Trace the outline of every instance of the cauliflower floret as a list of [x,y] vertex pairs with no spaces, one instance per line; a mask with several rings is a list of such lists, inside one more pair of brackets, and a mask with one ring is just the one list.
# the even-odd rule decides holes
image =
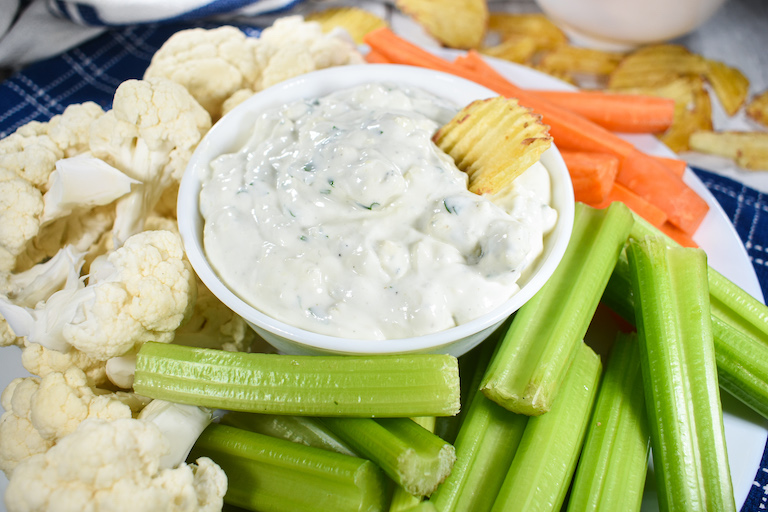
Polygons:
[[44,192],[50,175],[55,167],[55,162],[64,156],[64,151],[48,136],[48,123],[33,121],[20,127],[12,134],[0,140],[0,167],[11,170],[23,179],[35,186]]
[[77,349],[72,348],[65,352],[48,349],[37,343],[31,343],[21,337],[23,344],[21,358],[22,365],[31,374],[42,377],[54,372],[65,372],[71,368],[78,368],[84,372],[90,386],[99,386],[107,383],[106,368],[106,362],[92,358]]
[[183,86],[164,78],[150,78],[146,80],[129,80],[122,83],[115,92],[112,109],[91,124],[90,148],[94,156],[102,159],[141,183],[117,202],[117,213],[113,229],[117,248],[131,235],[141,232],[147,215],[153,210],[166,189],[179,181],[193,150],[211,125],[211,117],[189,93]]
[[175,469],[163,468],[160,462],[161,456],[169,451],[169,442],[158,427],[153,422],[136,419],[120,419],[111,422],[93,419],[82,423],[77,430],[44,453],[27,458],[17,466],[10,478],[5,499],[9,512],[19,511],[80,510],[101,511],[175,511],[204,512],[221,510],[228,479],[221,468],[207,458],[199,458],[194,465],[181,464]]
[[98,104],[89,101],[81,104],[68,105],[62,114],[53,117],[48,123],[48,134],[50,138],[62,151],[65,157],[72,157],[87,152],[89,148],[88,143],[90,135],[90,124],[105,113]]
[[25,250],[27,243],[38,234],[40,227],[40,220],[44,207],[43,196],[40,190],[10,170],[0,167],[0,271],[10,272],[16,265],[16,259]]
[[39,303],[34,309],[14,304],[0,296],[0,310],[18,336],[26,336],[29,342],[41,344],[47,348],[66,352],[71,346],[96,360],[105,360],[134,351],[146,341],[171,342],[176,329],[188,320],[194,305],[196,294],[195,276],[184,256],[181,240],[177,234],[167,231],[146,231],[133,236],[120,248],[95,260],[91,265],[87,286],[76,289],[64,289],[52,294],[48,299]]
[[253,84],[261,73],[254,57],[255,47],[258,43],[256,39],[246,37],[242,31],[233,26],[223,26],[209,30],[198,28],[180,31],[170,37],[154,55],[151,62],[144,75],[145,79],[156,77],[167,78],[185,87],[190,93],[209,113],[214,120],[222,116],[222,103],[235,91]]
[[50,174],[54,171],[56,161],[67,156],[72,156],[87,151],[88,131],[91,122],[104,114],[102,108],[91,101],[82,104],[68,106],[63,113],[53,117],[47,122],[32,121],[18,128],[14,133],[0,141],[0,166],[12,171],[45,193]]
[[17,464],[26,457],[36,453],[41,453],[75,430],[82,421],[88,418],[98,418],[110,421],[121,418],[134,418],[148,402],[132,393],[122,392],[114,393],[91,387],[85,374],[79,368],[71,368],[64,372],[52,372],[42,378],[30,377],[15,379],[3,393],[3,403],[6,411],[0,419],[0,467],[9,475]]
[[0,418],[0,469],[9,477],[19,462],[33,455],[46,452],[55,443],[51,440],[44,439],[34,427],[31,420],[31,398],[39,387],[40,379],[32,377],[14,379],[3,392],[0,400],[5,411]]
[[189,322],[177,330],[174,343],[182,345],[220,349],[236,352],[250,352],[258,338],[256,334],[239,315],[235,313],[218,299],[202,282],[198,281],[197,286],[198,294],[193,313]]
[[284,80],[308,72],[333,66],[364,63],[364,59],[349,36],[345,32],[339,31],[323,33],[321,25],[316,22],[306,22],[299,16],[288,16],[275,21],[273,25],[263,31],[259,39],[260,43],[256,49],[256,59],[262,69],[261,77],[254,85],[253,90],[258,91]]

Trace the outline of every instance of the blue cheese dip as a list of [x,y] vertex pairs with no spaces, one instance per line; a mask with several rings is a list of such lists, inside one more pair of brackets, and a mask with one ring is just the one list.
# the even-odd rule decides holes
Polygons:
[[554,227],[558,213],[550,205],[550,176],[539,162],[526,171],[502,197],[479,196],[467,190],[467,176],[430,139],[439,126],[450,120],[459,108],[416,88],[405,88],[390,84],[373,83],[335,92],[319,99],[295,102],[263,113],[254,124],[250,138],[239,151],[214,158],[203,180],[199,206],[204,220],[204,248],[212,266],[232,291],[252,306],[281,321],[317,333],[357,339],[397,339],[437,332],[468,322],[501,305],[519,290],[518,282],[543,250],[543,237]]

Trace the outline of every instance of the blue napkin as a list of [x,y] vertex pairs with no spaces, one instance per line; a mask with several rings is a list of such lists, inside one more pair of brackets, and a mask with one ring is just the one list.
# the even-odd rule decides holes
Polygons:
[[[155,51],[176,31],[197,26],[212,28],[213,24],[176,22],[161,24],[146,24],[110,29],[99,36],[58,56],[31,65],[0,84],[0,137],[5,137],[22,125],[34,120],[45,121],[62,112],[69,104],[93,101],[108,110],[116,87],[126,79],[141,78]],[[693,170],[720,203],[743,241],[756,271],[764,296],[768,296],[768,198],[760,192],[735,181],[701,169]],[[753,486],[742,509],[745,512],[764,510],[767,495],[762,489],[768,485],[768,449],[766,449]],[[261,31],[255,27],[239,26],[247,35],[257,36]]]

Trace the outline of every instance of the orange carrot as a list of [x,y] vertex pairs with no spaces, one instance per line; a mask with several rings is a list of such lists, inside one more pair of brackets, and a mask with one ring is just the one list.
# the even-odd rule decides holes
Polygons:
[[365,41],[371,48],[380,52],[393,63],[420,66],[453,74],[483,85],[501,95],[517,98],[521,103],[543,116],[544,122],[549,125],[555,144],[562,149],[613,154],[621,159],[617,181],[635,193],[663,210],[667,215],[669,221],[687,233],[693,233],[700,223],[708,209],[707,203],[662,165],[651,157],[637,150],[634,145],[576,113],[553,104],[512,84],[488,64],[478,52],[470,51],[454,62],[449,62],[397,36],[389,28],[380,28],[365,35]]
[[380,52],[372,49],[365,55],[366,62],[373,64],[382,64],[391,63],[391,61],[384,55]]
[[691,247],[695,248],[699,247],[697,243],[693,240],[691,236],[668,222],[666,222],[659,227],[659,229],[681,245],[685,247]]
[[510,82],[484,60],[478,52],[471,50],[464,55],[456,58],[454,62],[457,66],[472,71],[475,77],[465,77],[476,81],[502,95],[517,98],[521,104],[527,106],[543,116],[543,121],[550,126],[550,132],[557,146],[563,149],[613,154],[617,156],[629,155],[635,149],[632,144],[599,125],[572,111],[561,107],[542,98],[532,92],[521,89]]
[[619,158],[606,153],[597,153],[566,151],[560,151],[568,169],[573,184],[575,200],[589,204],[601,202],[605,200],[613,187],[618,170]]
[[687,162],[684,160],[676,158],[658,156],[654,155],[653,158],[666,167],[670,171],[678,177],[682,177],[687,167]]
[[692,189],[685,184],[680,177],[676,176],[654,158],[638,150],[634,150],[632,154],[621,159],[616,181],[636,194],[657,206],[667,214],[668,221],[676,226],[686,233],[693,234],[705,217],[709,209],[708,204]]
[[458,60],[454,63],[441,58],[401,38],[385,27],[367,33],[364,40],[369,46],[382,54],[393,63],[417,66],[445,72],[473,81],[507,97],[515,97],[523,104],[543,116],[544,122],[550,126],[550,133],[558,144],[558,139],[576,141],[568,148],[579,150],[610,153],[622,156],[630,153],[635,146],[577,114],[540,99],[535,95],[516,86],[499,74],[483,60],[479,53],[470,50],[465,57],[473,59],[466,63]]
[[675,112],[675,102],[671,99],[645,95],[633,94],[622,94],[599,91],[558,91],[537,90],[531,91],[540,98],[577,113],[603,127],[611,131],[627,133],[660,133],[668,129],[672,123]]
[[656,227],[662,226],[667,221],[667,215],[660,209],[620,184],[616,182],[604,202],[590,204],[596,208],[605,208],[615,201],[622,202],[634,212],[641,217]]

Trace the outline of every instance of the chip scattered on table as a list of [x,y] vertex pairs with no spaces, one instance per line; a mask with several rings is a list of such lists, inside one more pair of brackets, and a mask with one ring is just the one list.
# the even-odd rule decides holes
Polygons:
[[747,116],[756,122],[764,126],[768,127],[768,90],[766,90],[757,95],[746,105],[745,109]]
[[552,138],[549,134],[549,127],[542,122],[541,117],[530,109],[519,104],[516,99],[498,96],[493,98],[474,101],[465,107],[450,121],[439,129],[433,138],[437,145],[454,159],[458,168],[467,173],[469,178],[469,189],[476,194],[496,193],[502,190],[524,171],[539,160],[542,153],[551,146]]
[[396,0],[395,4],[398,9],[421,25],[430,35],[447,47],[459,49],[478,48],[481,44],[485,33],[489,15],[486,0]]
[[692,134],[690,138],[691,149],[704,153],[717,155],[732,159],[741,167],[752,170],[768,170],[768,132],[750,132],[728,131],[719,132],[709,131],[699,131]]
[[334,7],[310,13],[305,16],[306,21],[314,21],[320,23],[324,32],[329,32],[335,28],[342,28],[346,30],[357,44],[362,44],[364,35],[375,29],[387,26],[387,22],[371,12],[357,7]]

